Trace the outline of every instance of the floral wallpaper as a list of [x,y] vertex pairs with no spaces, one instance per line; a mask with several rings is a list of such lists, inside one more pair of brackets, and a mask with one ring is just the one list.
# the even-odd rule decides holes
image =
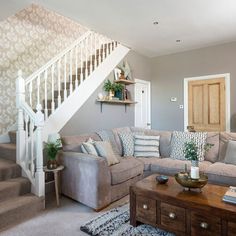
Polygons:
[[23,77],[25,78],[35,71],[77,39],[88,30],[88,29],[71,20],[52,11],[50,11],[38,5],[33,4],[3,21],[0,22],[0,134],[5,133],[9,127],[13,125],[16,121],[15,88],[15,81],[17,76],[17,72],[20,68],[23,72]]

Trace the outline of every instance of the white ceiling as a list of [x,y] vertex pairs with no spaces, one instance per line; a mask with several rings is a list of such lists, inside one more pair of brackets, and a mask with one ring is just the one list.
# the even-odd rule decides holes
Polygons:
[[[33,2],[71,18],[86,26],[91,29],[111,37],[130,47],[134,50],[149,57],[169,54],[229,42],[236,41],[236,0],[118,0],[37,0],[33,1],[27,0],[0,0],[1,5],[0,10],[1,19],[3,19],[8,15],[12,14],[18,10]],[[159,25],[153,25],[153,21],[158,21]],[[181,43],[176,43],[177,38],[181,40]]]

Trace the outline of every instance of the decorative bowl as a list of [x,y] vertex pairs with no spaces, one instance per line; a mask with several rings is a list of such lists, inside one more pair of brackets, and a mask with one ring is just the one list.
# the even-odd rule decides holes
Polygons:
[[159,184],[163,184],[167,183],[169,179],[168,176],[162,175],[158,175],[157,177],[156,175],[156,180]]
[[186,188],[189,188],[189,191],[192,188],[197,188],[201,189],[202,188],[206,185],[208,181],[208,177],[204,174],[200,174],[200,178],[198,179],[190,179],[192,178],[188,175],[189,174],[185,172],[181,172],[176,174],[175,175],[175,180],[182,186]]

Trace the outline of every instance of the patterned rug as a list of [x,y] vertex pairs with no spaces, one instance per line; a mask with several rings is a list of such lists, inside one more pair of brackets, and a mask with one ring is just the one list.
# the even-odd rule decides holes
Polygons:
[[81,230],[93,236],[142,236],[174,236],[174,234],[169,233],[163,230],[144,224],[137,227],[134,227],[129,224],[129,204],[126,204],[126,205],[113,209],[93,219],[81,226]]

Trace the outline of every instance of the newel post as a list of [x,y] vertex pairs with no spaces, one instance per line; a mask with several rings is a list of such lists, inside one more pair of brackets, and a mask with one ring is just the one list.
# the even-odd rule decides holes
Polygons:
[[23,110],[21,107],[21,103],[25,101],[25,82],[22,76],[22,72],[20,69],[18,72],[18,76],[16,80],[16,99],[17,117],[17,137],[16,135],[17,141],[16,162],[22,165],[25,160],[24,153],[25,155],[25,140],[24,121],[24,117]]
[[35,145],[36,149],[36,168],[35,179],[36,183],[35,190],[35,194],[40,197],[45,195],[45,175],[43,169],[43,151],[42,134],[42,130],[44,123],[44,115],[41,110],[42,110],[42,108],[41,104],[37,104],[36,111],[37,109],[36,115],[36,119],[35,124],[37,128],[36,131],[36,141]]

